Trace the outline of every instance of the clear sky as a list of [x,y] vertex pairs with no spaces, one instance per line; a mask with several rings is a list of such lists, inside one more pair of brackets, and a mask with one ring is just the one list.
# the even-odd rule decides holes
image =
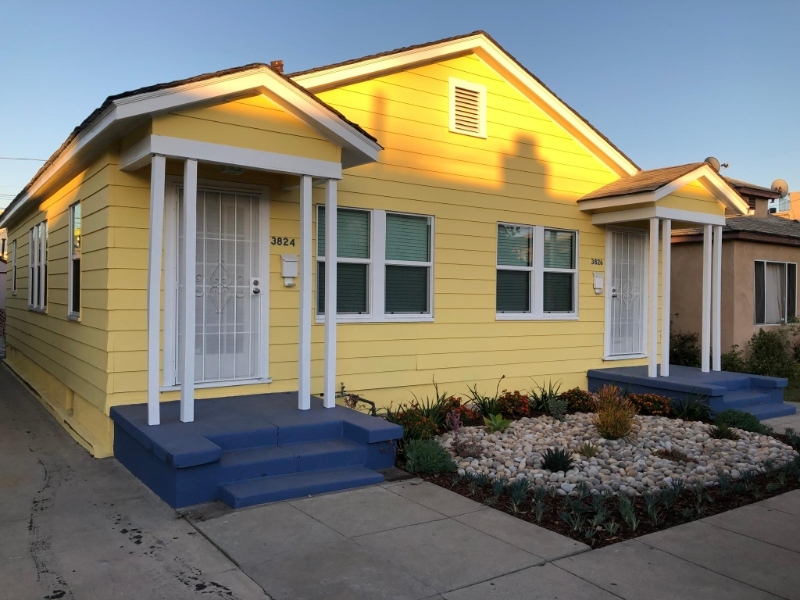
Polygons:
[[[800,54],[796,41],[800,25],[800,0],[525,1],[417,0],[398,2],[375,0],[281,1],[191,0],[84,1],[0,0],[0,157],[48,158],[70,133],[106,96],[143,86],[253,62],[282,59],[290,72],[481,29],[485,30],[644,169],[702,160],[710,154],[731,165],[725,174],[767,186],[778,176],[788,181],[792,190],[800,190]],[[0,160],[0,208],[27,183],[41,163]]]

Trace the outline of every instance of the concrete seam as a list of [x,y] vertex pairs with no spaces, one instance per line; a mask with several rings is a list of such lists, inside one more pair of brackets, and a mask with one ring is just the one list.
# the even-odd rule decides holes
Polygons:
[[557,564],[554,562],[550,564],[566,573],[575,577],[597,588],[606,592],[614,597],[624,599],[624,597],[609,590],[581,576],[576,574]]

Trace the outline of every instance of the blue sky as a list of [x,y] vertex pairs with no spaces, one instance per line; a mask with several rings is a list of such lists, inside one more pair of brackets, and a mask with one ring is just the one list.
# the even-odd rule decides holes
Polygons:
[[[173,0],[30,2],[8,0],[0,6],[0,157],[47,158],[76,126],[109,95],[143,86],[242,64],[283,59],[289,72],[481,29],[485,30],[645,169],[701,160],[710,154],[731,165],[725,174],[764,185],[779,177],[787,180],[792,190],[800,190],[800,60],[794,39],[800,26],[800,2],[759,0],[633,2],[612,0],[489,2],[435,0],[395,2],[375,0],[303,1]],[[41,163],[0,160],[0,208],[28,182]]]

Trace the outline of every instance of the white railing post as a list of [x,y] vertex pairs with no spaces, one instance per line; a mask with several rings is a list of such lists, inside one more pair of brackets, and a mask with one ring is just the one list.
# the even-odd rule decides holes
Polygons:
[[184,265],[183,294],[181,298],[184,318],[183,329],[183,346],[182,351],[183,367],[180,406],[180,421],[185,422],[192,422],[194,418],[195,354],[195,321],[196,227],[197,199],[197,160],[187,159],[184,166],[183,228],[184,238]]
[[311,387],[311,313],[312,291],[311,281],[312,249],[312,177],[308,175],[301,175],[300,180],[300,264],[299,341],[298,390],[298,407],[301,411],[310,409]]
[[712,300],[712,304],[711,308],[712,314],[712,336],[711,340],[712,360],[712,369],[715,371],[721,371],[721,274],[722,252],[722,226],[714,226],[713,235]]
[[160,312],[164,211],[165,183],[165,156],[153,155],[151,165],[150,214],[149,231],[147,306],[147,338],[148,342],[147,369],[147,387],[148,425],[160,425],[160,388],[159,384],[160,366]]
[[337,181],[329,178],[325,184],[325,211],[326,219],[325,258],[325,332],[324,365],[324,408],[335,408],[336,378],[337,290],[337,200]]
[[663,219],[662,236],[662,304],[661,351],[661,370],[660,375],[664,377],[669,376],[670,340],[671,316],[671,219]]
[[657,377],[658,373],[658,274],[659,249],[658,245],[659,231],[659,218],[650,218],[649,276],[648,309],[649,307],[648,328],[649,339],[648,348],[648,377]]
[[701,356],[701,368],[702,372],[708,372],[710,371],[711,309],[711,283],[712,243],[712,225],[704,225],[703,229],[702,278],[702,313]]

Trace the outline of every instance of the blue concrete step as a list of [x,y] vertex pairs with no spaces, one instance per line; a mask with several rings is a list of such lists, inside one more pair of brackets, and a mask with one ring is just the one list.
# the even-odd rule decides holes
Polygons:
[[291,453],[296,458],[299,471],[309,471],[323,469],[329,469],[357,465],[363,466],[366,460],[366,446],[347,439],[333,439],[314,442],[292,444],[281,446],[284,450]]
[[297,461],[295,455],[289,450],[276,446],[261,446],[263,447],[246,448],[224,452],[220,461],[220,481],[235,481],[271,475],[278,475],[297,471]]
[[385,479],[381,474],[361,466],[352,466],[342,468],[317,471],[302,472],[258,478],[220,485],[220,499],[233,508],[240,508],[268,502],[277,501],[380,483]]
[[747,389],[730,392],[726,392],[722,398],[722,403],[725,408],[737,409],[768,404],[781,404],[781,399],[757,389]]
[[760,420],[792,415],[796,414],[796,408],[794,404],[784,402],[779,404],[766,404],[746,407],[741,409],[754,415]]

